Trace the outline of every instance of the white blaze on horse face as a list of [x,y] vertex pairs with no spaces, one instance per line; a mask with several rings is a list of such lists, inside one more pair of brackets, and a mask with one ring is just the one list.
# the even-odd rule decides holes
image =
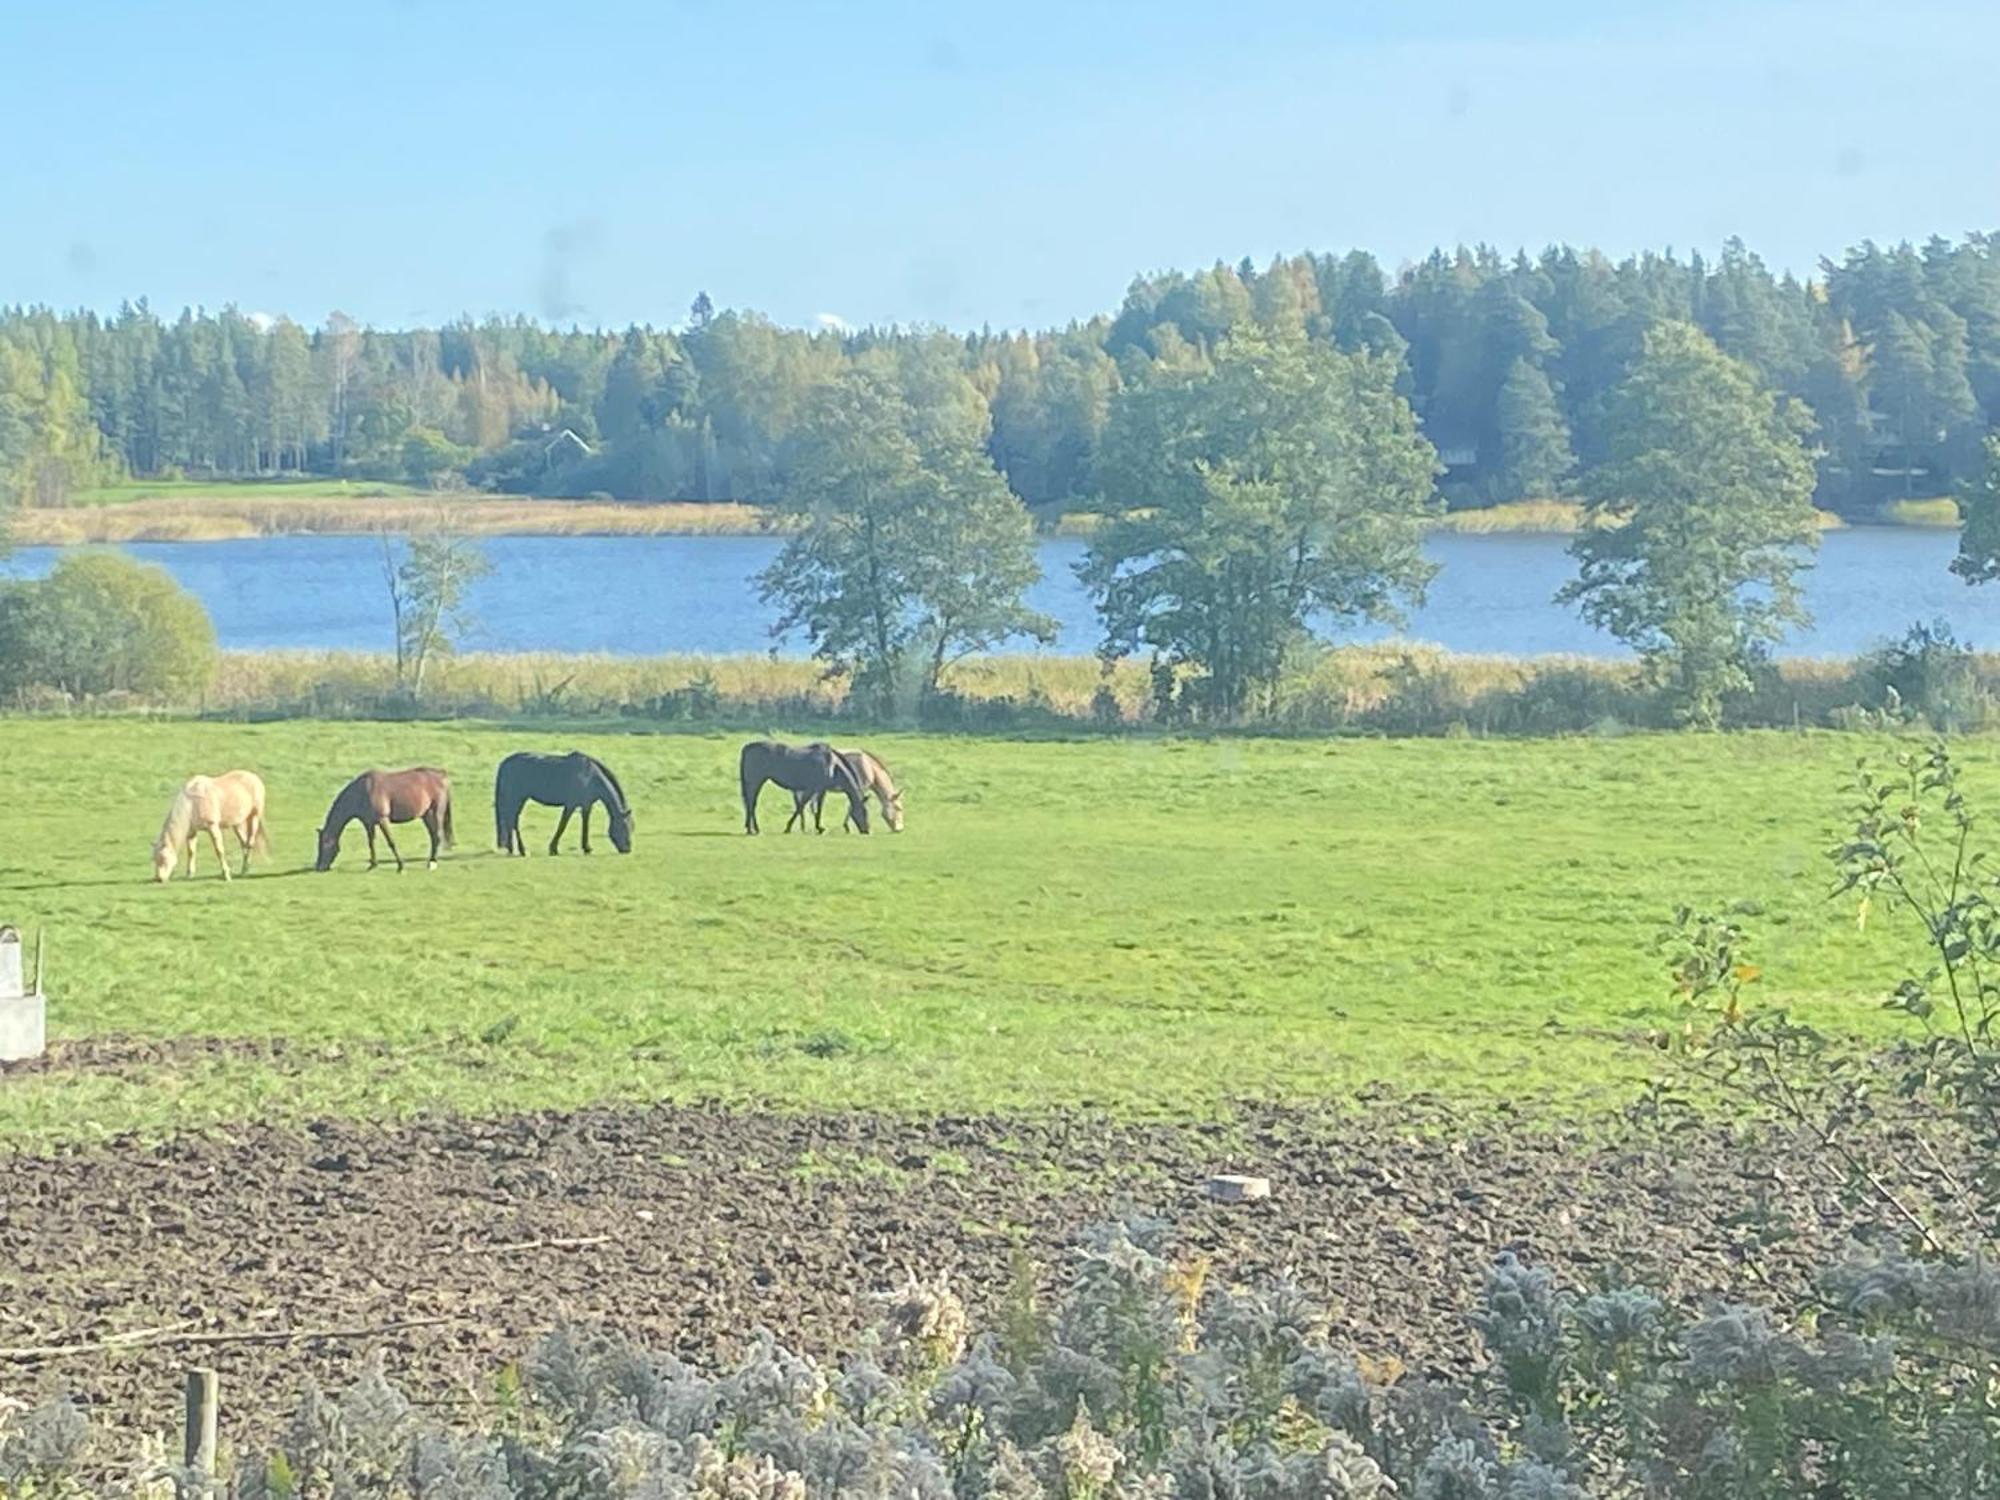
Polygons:
[[153,877],[156,883],[166,883],[170,878],[175,860],[175,855],[170,845],[163,841],[152,846]]

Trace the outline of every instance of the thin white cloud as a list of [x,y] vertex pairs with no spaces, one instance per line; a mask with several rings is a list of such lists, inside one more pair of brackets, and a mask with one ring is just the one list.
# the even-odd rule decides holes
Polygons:
[[815,315],[814,321],[821,329],[844,334],[852,331],[851,324],[839,314],[830,312],[820,312]]

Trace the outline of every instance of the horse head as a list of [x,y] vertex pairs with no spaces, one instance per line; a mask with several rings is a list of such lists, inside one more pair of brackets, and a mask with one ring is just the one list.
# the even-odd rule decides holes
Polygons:
[[615,849],[622,854],[630,854],[632,846],[633,815],[629,807],[612,804],[607,804],[609,808],[609,836]]
[[317,831],[317,851],[315,869],[319,872],[326,872],[331,869],[339,851],[339,839],[338,832],[326,826],[321,826]]
[[171,876],[176,860],[176,854],[169,840],[162,838],[152,845],[153,880],[157,883],[166,884]]
[[885,821],[892,832],[899,833],[903,831],[904,825],[903,793],[899,790],[885,799],[884,810]]

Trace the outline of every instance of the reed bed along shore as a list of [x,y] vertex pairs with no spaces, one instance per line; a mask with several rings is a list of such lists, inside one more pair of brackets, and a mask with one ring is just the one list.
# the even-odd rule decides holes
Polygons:
[[[438,525],[473,536],[717,536],[781,532],[793,522],[774,508],[732,503],[540,499],[451,492],[426,494],[398,487],[339,494],[334,486],[275,486],[203,493],[184,487],[117,501],[18,512],[11,520],[11,539],[16,545],[35,546],[242,540],[285,535],[393,535]],[[1433,530],[1454,534],[1572,535],[1583,527],[1583,508],[1575,501],[1545,498],[1449,512],[1435,519]],[[1940,527],[1958,524],[1957,502],[1946,498],[1892,502],[1877,517],[1882,524]],[[1075,512],[1037,519],[1044,536],[1084,539],[1102,529],[1108,519],[1099,513]],[[1837,529],[1848,523],[1822,511],[1821,529]]]
[[744,535],[783,528],[784,518],[757,507],[733,504],[645,503],[549,500],[452,495],[336,498],[287,496],[281,492],[270,497],[229,495],[152,498],[88,507],[25,510],[12,519],[11,538],[17,545],[57,545],[223,541],[287,535],[392,535],[439,526],[469,536]]
[[[893,722],[947,731],[1084,733],[1201,726],[1161,716],[1149,666],[1131,660],[1108,665],[1092,657],[1030,654],[972,658],[949,669],[938,697],[889,716],[851,696],[849,683],[810,660],[753,655],[648,657],[551,653],[472,653],[435,662],[420,699],[398,686],[392,657],[356,651],[226,652],[210,687],[195,701],[167,704],[118,700],[78,705],[56,698],[0,706],[49,712],[159,712],[231,718],[413,718],[655,723],[774,728],[822,722]],[[1233,728],[1269,733],[1538,735],[1673,727],[1672,716],[1632,661],[1576,656],[1459,655],[1424,643],[1388,642],[1305,653]],[[1791,658],[1771,664],[1752,695],[1734,704],[1730,722],[1741,727],[1882,727],[1917,708],[1886,691],[1877,665],[1867,659]],[[2000,653],[1971,657],[1971,675],[1948,704],[1954,728],[1977,728],[2000,720]]]

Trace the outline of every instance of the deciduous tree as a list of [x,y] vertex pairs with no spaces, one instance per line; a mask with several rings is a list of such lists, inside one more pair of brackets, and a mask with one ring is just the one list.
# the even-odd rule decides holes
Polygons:
[[1095,539],[1079,574],[1096,597],[1109,658],[1149,648],[1170,665],[1200,670],[1188,687],[1204,710],[1221,718],[1239,713],[1254,689],[1275,679],[1288,644],[1308,632],[1345,621],[1394,618],[1398,599],[1418,599],[1433,570],[1420,551],[1424,522],[1435,510],[1436,456],[1395,387],[1398,369],[1385,359],[1300,340],[1272,342],[1254,334],[1226,339],[1206,362],[1161,366],[1113,400],[1097,468],[1099,488],[1119,517]]
[[1580,572],[1557,596],[1638,652],[1690,724],[1715,726],[1727,698],[1750,687],[1752,668],[1789,626],[1807,622],[1795,577],[1803,552],[1817,545],[1812,462],[1802,440],[1811,418],[1800,404],[1761,388],[1748,366],[1726,355],[1692,325],[1668,322],[1647,332],[1636,368],[1614,393],[1606,418],[1607,460],[1586,479],[1588,525],[1570,546]]
[[803,521],[760,580],[763,597],[780,609],[774,632],[804,634],[817,657],[853,679],[881,710],[906,713],[919,697],[935,691],[944,668],[962,656],[1016,637],[1049,638],[1054,624],[1025,605],[1023,595],[1039,574],[1028,514],[1011,495],[982,447],[984,433],[958,417],[939,419],[949,405],[920,412],[885,371],[851,368],[811,393],[802,412],[784,505]]

